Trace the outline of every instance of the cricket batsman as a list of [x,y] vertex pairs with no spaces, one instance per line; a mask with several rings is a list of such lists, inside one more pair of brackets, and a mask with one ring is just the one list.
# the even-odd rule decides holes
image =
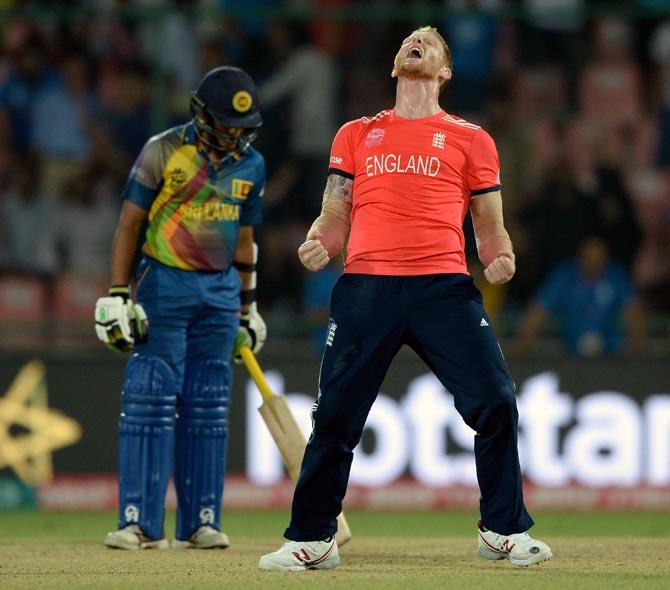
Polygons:
[[475,452],[481,515],[477,530],[479,556],[487,560],[506,559],[520,567],[551,559],[551,549],[525,532],[534,524],[524,504],[517,446],[517,410],[514,384],[478,291],[466,267],[462,224],[469,209],[472,215],[479,257],[487,280],[494,285],[509,281],[515,273],[515,255],[503,221],[498,155],[493,139],[480,127],[444,112],[437,101],[441,89],[452,76],[452,54],[438,30],[425,26],[411,33],[402,43],[393,63],[392,76],[398,79],[395,108],[345,124],[334,138],[322,209],[297,252],[303,265],[312,272],[322,270],[342,249],[348,236],[346,266],[332,292],[329,329],[319,377],[319,395],[313,411],[313,432],[307,445],[293,499],[291,521],[283,536],[288,540],[279,550],[260,558],[260,569],[296,571],[334,568],[340,561],[334,535],[348,481],[354,449],[359,442],[367,416],[394,356],[403,344],[412,347],[455,398],[455,406],[467,424],[476,431]]
[[[132,351],[125,372],[119,428],[119,530],[109,533],[104,542],[108,547],[126,549],[167,548],[164,526],[165,498],[169,478],[173,474],[178,500],[175,548],[226,548],[230,542],[221,528],[221,505],[225,471],[231,380],[230,358],[245,343],[257,353],[266,339],[266,327],[255,305],[256,246],[252,227],[260,222],[265,176],[265,160],[251,145],[262,123],[258,93],[248,73],[225,65],[206,74],[191,97],[191,121],[148,139],[133,168],[123,192],[124,201],[112,248],[111,285],[108,296],[98,300],[95,313],[97,338],[116,351]],[[129,275],[143,225],[147,225],[136,289],[136,302],[131,298]]]

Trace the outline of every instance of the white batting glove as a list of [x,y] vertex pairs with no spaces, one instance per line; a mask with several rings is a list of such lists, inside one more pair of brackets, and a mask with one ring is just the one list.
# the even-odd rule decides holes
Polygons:
[[148,318],[142,306],[133,302],[129,298],[129,291],[127,287],[113,287],[110,291],[110,296],[99,298],[96,303],[95,314],[95,328],[98,339],[115,352],[130,352],[136,343],[146,342],[148,337]]
[[515,273],[515,259],[514,254],[509,255],[505,254],[497,256],[485,269],[484,272],[485,277],[490,284],[502,284],[508,282],[512,278]]
[[298,255],[304,267],[313,272],[319,271],[326,267],[330,260],[327,250],[319,239],[321,236],[318,231],[310,231],[307,235],[307,239],[298,249]]
[[239,364],[243,362],[239,352],[240,348],[246,345],[256,354],[261,350],[267,337],[267,327],[261,315],[257,310],[256,301],[249,306],[249,313],[241,315],[240,324],[234,346],[233,355],[233,360],[235,364]]

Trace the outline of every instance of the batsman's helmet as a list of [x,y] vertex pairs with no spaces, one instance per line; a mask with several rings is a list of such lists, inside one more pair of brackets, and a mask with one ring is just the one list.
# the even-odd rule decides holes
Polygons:
[[[196,132],[201,141],[213,149],[228,151],[240,150],[244,151],[256,137],[258,128],[263,124],[260,112],[260,102],[255,84],[250,76],[244,70],[231,66],[222,66],[209,71],[202,79],[191,96],[190,107]],[[224,127],[245,129],[241,137],[237,137],[214,128],[214,121]],[[213,139],[235,145],[234,150],[229,150],[213,142]]]

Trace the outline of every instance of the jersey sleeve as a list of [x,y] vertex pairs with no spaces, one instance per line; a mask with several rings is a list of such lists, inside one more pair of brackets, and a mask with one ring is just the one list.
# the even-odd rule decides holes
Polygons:
[[262,205],[265,187],[266,177],[265,159],[258,153],[257,177],[253,188],[250,192],[242,207],[240,214],[240,226],[252,226],[261,223],[262,219]]
[[497,150],[494,142],[492,138],[487,132],[480,128],[475,133],[468,160],[468,175],[467,177],[468,187],[472,196],[483,194],[500,190],[500,165]]
[[163,182],[163,172],[166,161],[164,150],[159,139],[152,138],[145,144],[132,169],[122,193],[123,198],[144,209],[149,210],[155,198],[161,190]]
[[354,157],[354,137],[360,125],[360,119],[344,124],[338,131],[333,141],[330,154],[329,167],[328,172],[340,175],[353,180],[355,174]]

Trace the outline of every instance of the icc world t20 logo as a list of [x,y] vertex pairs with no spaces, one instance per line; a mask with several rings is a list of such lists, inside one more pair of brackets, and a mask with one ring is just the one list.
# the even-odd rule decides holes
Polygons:
[[168,185],[171,191],[175,192],[182,188],[187,181],[187,177],[186,172],[179,168],[176,168],[168,173]]

